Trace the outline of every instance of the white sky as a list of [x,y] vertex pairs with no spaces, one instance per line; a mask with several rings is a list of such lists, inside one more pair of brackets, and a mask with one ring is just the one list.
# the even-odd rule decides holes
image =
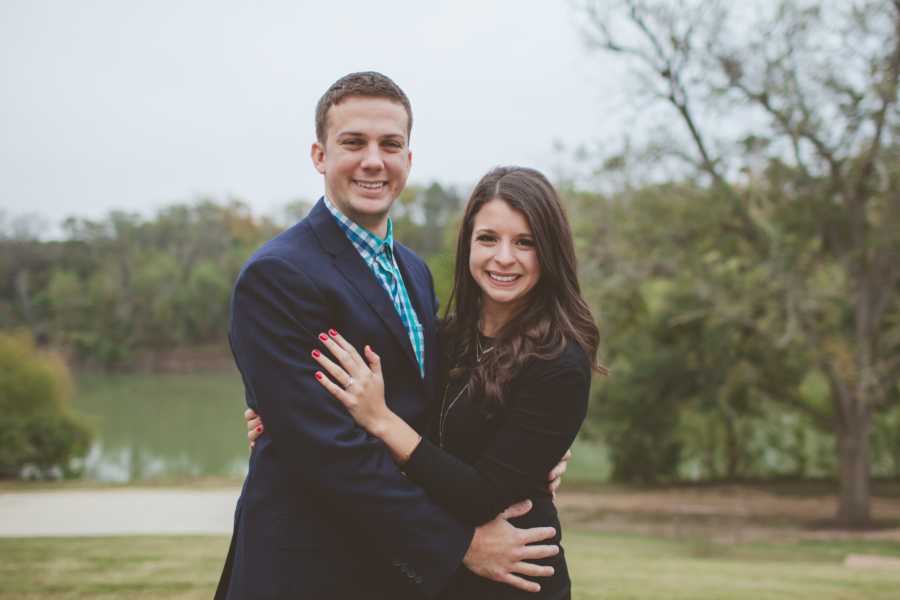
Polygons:
[[111,0],[0,0],[0,209],[11,215],[36,212],[55,222],[69,215],[98,217],[115,208],[148,214],[161,205],[208,196],[221,200],[232,195],[245,199],[257,211],[273,212],[293,198],[318,198],[323,184],[309,162],[315,101],[334,80],[351,71],[374,69],[391,76],[411,97],[415,121],[412,139],[414,163],[410,181],[471,185],[492,165],[513,163],[538,167],[551,175],[569,159],[553,152],[554,139],[573,145],[619,135],[629,125],[610,121],[609,98],[622,82],[607,58],[584,51],[571,4],[562,0],[431,0],[386,2],[279,0],[155,0],[151,2]]

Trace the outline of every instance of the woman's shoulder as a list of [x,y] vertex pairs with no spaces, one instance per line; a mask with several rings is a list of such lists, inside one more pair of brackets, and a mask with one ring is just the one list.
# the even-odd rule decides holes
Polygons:
[[573,340],[566,340],[561,352],[548,358],[532,358],[524,365],[521,371],[522,380],[531,381],[535,379],[543,379],[550,375],[563,374],[581,375],[589,379],[591,371],[591,360],[582,346]]
[[591,383],[591,364],[587,352],[576,342],[568,341],[560,352],[551,358],[535,358],[525,364],[515,379],[512,392],[518,409],[553,422],[565,422],[577,427],[586,413]]

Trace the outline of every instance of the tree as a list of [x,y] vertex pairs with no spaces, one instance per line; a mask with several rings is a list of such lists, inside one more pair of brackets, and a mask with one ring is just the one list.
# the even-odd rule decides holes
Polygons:
[[644,96],[676,116],[678,128],[668,130],[670,144],[655,146],[713,191],[731,212],[726,228],[740,248],[769,274],[761,283],[767,299],[763,318],[747,320],[760,336],[799,347],[828,381],[831,403],[825,408],[798,402],[790,394],[781,399],[835,434],[840,491],[837,519],[847,526],[864,526],[870,520],[870,439],[873,415],[898,404],[900,369],[900,118],[898,99],[900,68],[900,1],[826,2],[781,2],[773,12],[758,4],[758,15],[722,2],[635,0],[606,1],[592,0],[581,5],[590,46],[628,61],[640,79]]
[[[769,273],[750,256],[740,252],[723,226],[729,223],[730,212],[713,192],[692,184],[644,185],[606,198],[592,194],[569,194],[584,289],[591,304],[598,308],[605,346],[603,356],[614,373],[610,380],[595,387],[596,407],[591,415],[609,443],[615,479],[644,482],[690,476],[737,478],[773,472],[771,467],[761,463],[755,428],[764,422],[772,399],[799,398],[809,363],[795,345],[781,345],[754,326],[766,311],[768,300],[763,284]],[[695,465],[699,454],[703,466]]]

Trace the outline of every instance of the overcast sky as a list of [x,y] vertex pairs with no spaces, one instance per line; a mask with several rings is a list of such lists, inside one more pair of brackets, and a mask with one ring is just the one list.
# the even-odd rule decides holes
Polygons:
[[534,166],[552,174],[566,159],[553,153],[554,139],[573,145],[619,135],[624,125],[610,119],[608,96],[621,85],[621,77],[606,58],[585,52],[570,3],[560,0],[478,0],[377,2],[281,0],[80,1],[4,0],[0,2],[0,208],[9,214],[38,213],[56,222],[69,215],[98,217],[115,208],[150,214],[157,207],[202,196],[243,198],[259,211],[272,212],[294,198],[318,198],[323,186],[307,155],[314,137],[313,112],[316,100],[335,79],[351,71],[374,69],[390,75],[410,96],[414,113],[412,181],[472,185],[491,165],[512,163]]

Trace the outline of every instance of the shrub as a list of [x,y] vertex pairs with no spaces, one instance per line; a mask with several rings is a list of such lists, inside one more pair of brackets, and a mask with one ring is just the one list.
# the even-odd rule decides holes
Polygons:
[[71,410],[69,403],[72,388],[71,379],[63,361],[55,355],[38,351],[28,334],[0,334],[0,477],[7,478],[20,476],[26,468],[43,477],[58,475],[72,476],[78,473],[73,467],[74,460],[86,456],[92,434]]

